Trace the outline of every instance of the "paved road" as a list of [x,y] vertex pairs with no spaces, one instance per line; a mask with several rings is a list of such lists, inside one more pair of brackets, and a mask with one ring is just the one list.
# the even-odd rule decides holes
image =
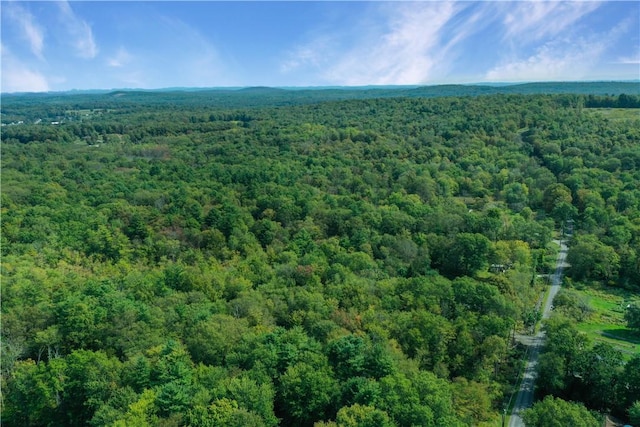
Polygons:
[[[531,343],[529,349],[529,356],[523,376],[520,389],[517,394],[515,402],[510,419],[509,427],[525,427],[520,415],[521,412],[532,405],[534,396],[534,390],[538,359],[540,351],[544,343],[544,331],[539,331],[536,335],[531,338]],[[560,288],[563,270],[567,265],[566,263],[567,247],[563,241],[554,241],[560,245],[560,250],[556,262],[556,268],[554,273],[551,277],[551,284],[548,297],[542,310],[542,319],[548,319],[551,314],[553,300]]]

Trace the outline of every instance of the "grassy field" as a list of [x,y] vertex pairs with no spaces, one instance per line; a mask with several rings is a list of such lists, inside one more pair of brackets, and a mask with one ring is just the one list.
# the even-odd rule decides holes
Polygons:
[[640,294],[617,288],[587,286],[576,289],[588,302],[593,311],[587,318],[578,324],[578,329],[586,333],[593,341],[607,342],[614,346],[627,355],[640,354],[640,334],[627,328],[624,318],[625,309],[628,304],[634,302],[640,302]]
[[612,120],[640,119],[640,110],[631,108],[627,109],[617,108],[591,108],[586,110],[601,115]]

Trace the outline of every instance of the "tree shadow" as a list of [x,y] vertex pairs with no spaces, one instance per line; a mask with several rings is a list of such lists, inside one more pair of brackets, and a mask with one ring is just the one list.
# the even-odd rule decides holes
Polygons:
[[601,332],[602,335],[606,337],[624,341],[629,342],[635,344],[640,344],[640,333],[634,331],[626,328],[612,328],[608,329],[603,329]]

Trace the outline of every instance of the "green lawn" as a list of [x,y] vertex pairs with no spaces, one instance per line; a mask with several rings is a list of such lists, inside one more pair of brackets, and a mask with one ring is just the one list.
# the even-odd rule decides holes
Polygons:
[[606,287],[584,287],[576,289],[579,293],[586,297],[593,311],[589,317],[578,324],[578,329],[588,334],[589,337],[595,341],[606,342],[614,346],[628,355],[635,354],[640,354],[640,334],[627,328],[624,318],[624,311],[627,304],[636,301],[640,301],[640,295],[623,289]]

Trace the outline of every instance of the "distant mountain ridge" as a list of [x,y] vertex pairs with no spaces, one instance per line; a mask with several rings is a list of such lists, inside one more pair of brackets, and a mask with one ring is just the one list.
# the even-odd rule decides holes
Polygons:
[[640,95],[640,81],[565,82],[540,82],[509,84],[454,84],[423,86],[385,86],[284,88],[263,86],[236,88],[176,88],[147,90],[143,89],[122,89],[107,91],[83,91],[7,94],[2,95],[4,106],[46,101],[53,104],[82,104],[88,107],[109,104],[121,105],[142,103],[155,105],[166,104],[176,105],[199,104],[215,107],[228,108],[293,105],[342,100],[405,97],[445,97],[478,96],[500,94],[568,94],[591,95]]

